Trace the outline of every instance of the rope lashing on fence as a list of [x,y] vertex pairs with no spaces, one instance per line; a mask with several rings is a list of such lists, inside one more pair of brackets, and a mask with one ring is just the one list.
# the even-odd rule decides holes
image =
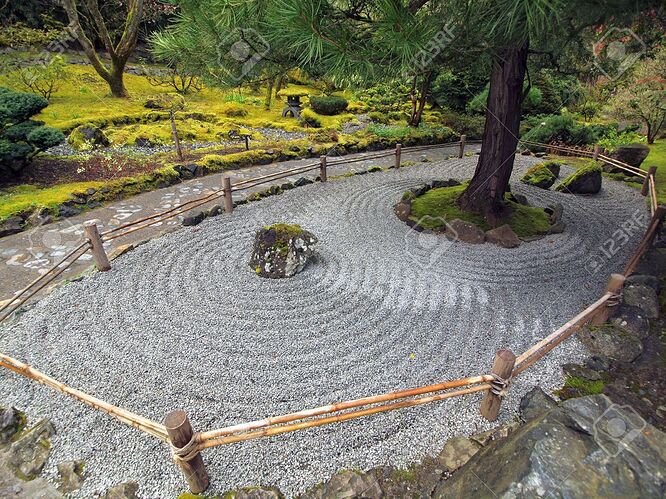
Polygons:
[[491,387],[490,391],[495,395],[502,397],[506,395],[511,378],[511,377],[507,378],[503,378],[497,374],[493,373],[492,372],[493,380],[491,383]]
[[613,293],[615,294],[611,294],[611,295],[606,302],[606,307],[614,307],[620,304],[621,303],[622,295],[621,293]]
[[169,444],[174,462],[190,461],[199,454],[201,449],[199,444],[200,434],[195,432],[185,446],[181,447],[177,447],[169,440]]

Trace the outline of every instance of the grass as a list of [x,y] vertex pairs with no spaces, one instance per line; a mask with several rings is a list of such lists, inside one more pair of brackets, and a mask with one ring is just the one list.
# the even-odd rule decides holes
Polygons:
[[564,387],[554,392],[560,399],[564,400],[591,395],[602,394],[606,383],[602,380],[590,380],[580,377],[570,376],[565,379]]
[[[440,229],[448,222],[456,218],[473,223],[484,231],[492,229],[483,216],[463,211],[457,206],[456,201],[466,188],[465,184],[458,186],[432,189],[412,201],[411,219],[419,222],[423,227],[431,229]],[[512,209],[512,213],[506,222],[520,238],[546,233],[550,227],[547,214],[540,208],[527,206],[509,201],[507,201]]]
[[45,189],[32,185],[23,185],[6,189],[0,192],[0,220],[3,220],[13,215],[24,212],[31,212],[37,207],[43,207],[51,211],[55,211],[64,202],[71,198],[73,192],[83,192],[92,187],[96,189],[100,188],[105,183],[101,182],[80,182],[76,183],[61,184],[50,188]]
[[642,165],[642,169],[647,170],[648,167],[653,166],[657,166],[656,177],[656,187],[658,202],[660,204],[666,204],[666,138],[663,138],[650,145],[650,153]]
[[[96,120],[138,116],[150,111],[143,106],[147,98],[160,94],[171,93],[169,88],[152,86],[144,76],[125,74],[124,78],[130,97],[126,99],[115,98],[110,95],[108,86],[91,67],[73,64],[68,67],[69,79],[61,84],[57,92],[53,94],[48,107],[34,119],[44,120],[48,125],[63,129],[70,129],[75,125]],[[206,87],[199,92],[185,95],[187,112],[213,114],[223,117],[231,101],[240,105],[248,112],[247,116],[234,118],[226,121],[235,121],[244,126],[259,127],[275,127],[290,130],[301,130],[295,119],[280,116],[286,100],[273,98],[269,111],[263,107],[264,89],[260,88],[257,93],[245,89],[241,95],[237,90],[226,90]],[[339,129],[342,123],[355,119],[351,112],[334,116],[319,116],[323,127],[331,127]],[[7,86],[25,91],[15,78],[10,75],[0,77],[0,86]],[[290,84],[289,88],[303,93],[319,94],[313,87]],[[307,98],[303,98],[302,102],[307,103]]]

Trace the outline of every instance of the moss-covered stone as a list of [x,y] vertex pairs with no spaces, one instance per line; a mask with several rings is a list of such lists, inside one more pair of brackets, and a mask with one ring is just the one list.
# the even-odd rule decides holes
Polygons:
[[522,183],[543,189],[548,189],[555,183],[556,177],[548,166],[544,163],[540,163],[533,166],[526,171],[525,175],[521,179]]
[[602,169],[600,165],[593,161],[591,161],[586,164],[570,175],[556,187],[556,191],[577,194],[594,194],[600,191],[602,183]]
[[68,138],[68,142],[72,148],[81,151],[90,150],[101,147],[106,147],[110,145],[110,141],[101,129],[93,124],[89,123],[89,124],[79,126],[71,132]]

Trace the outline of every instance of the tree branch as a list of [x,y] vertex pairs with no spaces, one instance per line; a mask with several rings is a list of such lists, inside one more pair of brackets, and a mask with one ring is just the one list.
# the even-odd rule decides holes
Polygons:
[[109,55],[113,59],[116,55],[115,50],[104,20],[99,9],[98,0],[85,0],[85,4],[90,12],[98,31],[98,33]]
[[75,0],[62,0],[62,5],[66,12],[70,22],[69,25],[70,31],[74,34],[81,45],[86,55],[94,68],[102,78],[108,81],[110,74],[108,70],[97,55],[93,44],[84,31],[81,25]]

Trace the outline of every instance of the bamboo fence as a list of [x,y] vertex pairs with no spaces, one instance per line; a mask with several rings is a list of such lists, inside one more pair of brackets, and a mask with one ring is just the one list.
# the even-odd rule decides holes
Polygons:
[[[30,366],[0,352],[0,366],[45,385],[105,413],[119,421],[169,443],[175,461],[183,471],[192,492],[201,493],[208,487],[208,477],[200,452],[207,448],[276,435],[344,421],[475,393],[485,393],[480,408],[482,416],[489,420],[496,420],[502,399],[508,388],[510,380],[530,367],[587,323],[603,323],[617,304],[625,277],[633,273],[644,253],[648,250],[666,214],[666,207],[658,205],[656,189],[656,168],[652,167],[646,172],[602,154],[597,146],[593,152],[581,149],[522,141],[522,144],[540,147],[552,152],[590,157],[604,162],[643,179],[642,194],[648,198],[652,217],[643,238],[627,263],[623,274],[612,274],[606,291],[599,299],[545,338],[518,356],[507,350],[497,352],[490,374],[486,374],[351,400],[203,432],[194,432],[184,410],[169,413],[162,424],[108,403],[98,398],[66,385]],[[466,144],[481,143],[461,137],[459,141],[431,146],[418,146],[403,148],[398,143],[394,151],[373,153],[362,158],[329,160],[323,155],[318,162],[237,182],[232,186],[229,178],[225,176],[222,188],[159,213],[135,220],[99,233],[95,224],[86,226],[87,240],[62,257],[52,268],[28,285],[0,308],[0,321],[4,320],[63,272],[90,249],[97,267],[103,270],[110,268],[102,244],[180,215],[189,210],[221,198],[225,198],[225,212],[233,211],[232,193],[252,188],[269,182],[319,169],[321,182],[326,182],[326,167],[395,156],[395,168],[400,167],[401,152],[416,152],[437,147],[459,147],[459,157],[463,157]]]

